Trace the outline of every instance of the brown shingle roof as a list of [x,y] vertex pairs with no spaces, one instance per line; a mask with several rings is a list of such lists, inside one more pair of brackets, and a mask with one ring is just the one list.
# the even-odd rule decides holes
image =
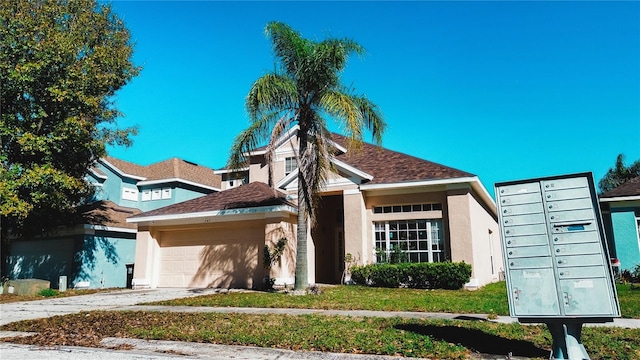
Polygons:
[[[465,177],[474,177],[475,175],[450,167],[390,150],[367,143],[363,143],[361,149],[352,149],[344,154],[337,155],[336,158],[358,169],[374,176],[374,178],[366,184],[383,184],[431,180],[449,179]],[[348,139],[341,135],[333,133],[333,138],[335,142],[346,148]]]
[[178,178],[189,181],[217,188],[221,188],[221,177],[215,174],[213,169],[202,166],[177,158],[173,158],[146,166],[139,165],[111,157],[104,158],[110,163],[126,174],[144,177],[148,181]]
[[295,205],[286,200],[286,195],[279,191],[271,188],[266,184],[259,182],[253,182],[248,184],[220,192],[213,193],[197,198],[143,213],[137,216],[132,216],[132,218],[141,217],[182,214],[204,212],[229,209],[251,208],[253,207],[283,205],[289,205],[295,207]]
[[639,177],[634,178],[619,186],[600,195],[600,198],[627,197],[625,196],[636,196],[640,195],[640,175]]
[[95,225],[135,229],[137,225],[126,222],[125,218],[142,213],[138,209],[119,206],[111,201],[102,201],[94,202],[83,206],[79,209],[83,224]]

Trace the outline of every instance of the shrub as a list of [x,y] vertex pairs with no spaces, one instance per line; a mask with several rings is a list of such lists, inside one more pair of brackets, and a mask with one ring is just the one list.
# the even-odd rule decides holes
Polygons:
[[444,262],[440,263],[412,263],[390,264],[373,264],[361,266],[354,266],[351,271],[352,273],[352,279],[356,284],[369,286],[393,288],[403,286],[411,288],[426,289],[459,289],[470,280],[471,272],[471,265],[461,262]]
[[57,295],[58,295],[58,291],[54,289],[48,288],[47,288],[40,290],[38,293],[38,295],[45,297],[53,297]]

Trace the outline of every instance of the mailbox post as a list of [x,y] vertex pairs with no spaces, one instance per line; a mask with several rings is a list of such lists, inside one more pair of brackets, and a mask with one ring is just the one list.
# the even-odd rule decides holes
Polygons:
[[522,323],[546,323],[553,338],[551,359],[589,359],[581,340],[581,331],[583,323],[597,323],[610,322],[620,315],[620,311],[592,175],[591,172],[500,183],[495,183],[495,190],[505,264],[510,314]]

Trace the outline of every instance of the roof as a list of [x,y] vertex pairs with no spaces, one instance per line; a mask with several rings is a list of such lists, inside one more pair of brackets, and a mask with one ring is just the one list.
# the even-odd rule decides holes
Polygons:
[[295,208],[296,206],[288,201],[285,194],[268,186],[268,185],[261,182],[253,182],[238,187],[223,191],[213,193],[200,197],[154,210],[130,217],[130,219],[155,216],[183,214],[206,212],[221,210],[249,208],[282,205],[288,205]]
[[82,218],[82,222],[89,225],[136,229],[135,224],[130,224],[126,222],[126,218],[141,213],[140,210],[133,208],[119,206],[113,202],[104,200],[91,203],[83,206],[78,209]]
[[215,174],[213,169],[195,164],[178,158],[173,158],[146,166],[143,166],[108,156],[104,159],[125,174],[144,178],[144,181],[152,181],[180,179],[220,189],[221,183],[221,179],[219,175]]
[[[453,168],[405,154],[386,149],[369,143],[363,142],[361,147],[352,149],[346,153],[342,153],[335,156],[335,158],[356,168],[369,174],[373,175],[373,179],[366,184],[383,184],[407,182],[475,177],[476,175]],[[347,147],[348,139],[344,136],[333,133],[333,140],[342,146]]]
[[623,184],[600,195],[600,198],[612,198],[627,197],[640,196],[640,175],[624,183]]

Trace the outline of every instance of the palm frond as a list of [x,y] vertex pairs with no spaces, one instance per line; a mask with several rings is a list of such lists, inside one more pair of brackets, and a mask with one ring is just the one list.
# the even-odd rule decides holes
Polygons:
[[274,54],[279,58],[287,74],[294,77],[301,72],[300,67],[301,61],[312,46],[312,43],[308,40],[303,38],[298,32],[294,30],[286,24],[279,22],[269,22],[265,28],[265,34],[269,37],[272,42]]
[[252,120],[258,118],[264,113],[271,113],[277,111],[282,111],[284,112],[295,109],[298,93],[295,81],[285,76],[270,73],[264,75],[254,82],[247,96],[246,103],[246,107]]
[[254,120],[247,129],[243,130],[236,138],[233,143],[230,152],[227,168],[234,170],[236,170],[246,166],[248,161],[248,154],[252,151],[259,147],[261,143],[267,139],[271,125],[280,117],[280,112],[275,111]]

